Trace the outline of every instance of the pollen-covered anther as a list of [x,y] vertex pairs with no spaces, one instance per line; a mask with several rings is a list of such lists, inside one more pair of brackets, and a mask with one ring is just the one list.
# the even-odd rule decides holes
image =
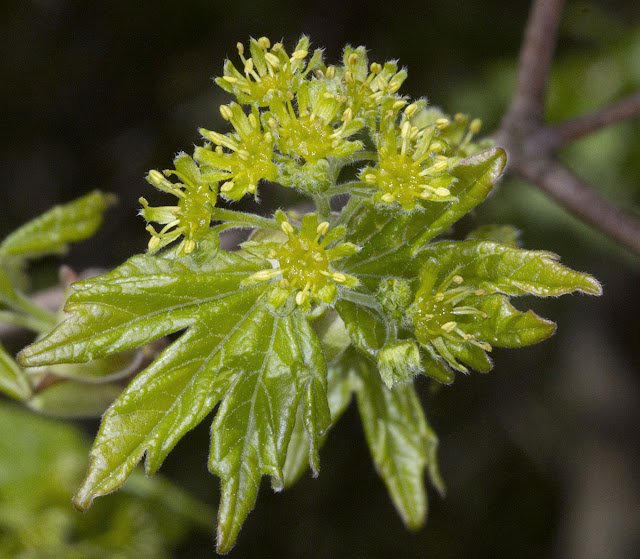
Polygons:
[[410,117],[414,115],[417,109],[417,104],[413,103],[407,106],[404,110],[405,116]]
[[226,105],[221,105],[220,107],[220,111],[221,115],[224,119],[228,121],[232,119],[233,117],[233,113],[230,107]]
[[251,275],[248,279],[251,281],[260,282],[267,281],[276,277],[282,274],[282,270],[278,268],[268,269],[261,270]]
[[450,123],[449,119],[445,118],[440,118],[436,120],[435,124],[436,128],[441,129],[443,129],[447,127]]

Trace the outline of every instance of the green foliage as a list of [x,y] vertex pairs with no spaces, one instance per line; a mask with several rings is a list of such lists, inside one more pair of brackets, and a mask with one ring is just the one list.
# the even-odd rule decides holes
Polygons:
[[181,490],[161,478],[146,479],[141,475],[132,476],[126,487],[110,501],[84,515],[78,514],[70,505],[69,496],[83,477],[88,445],[77,429],[35,415],[8,405],[1,405],[0,420],[3,430],[0,444],[0,556],[29,559],[60,559],[117,557],[154,559],[168,557],[170,549],[182,539],[191,525],[203,529],[213,518],[212,511],[184,494]]
[[[28,261],[50,253],[60,253],[66,251],[69,243],[83,240],[94,234],[102,221],[104,211],[114,202],[114,197],[96,191],[68,204],[57,206],[19,228],[0,243],[0,321],[29,329],[39,334],[47,333],[58,321],[53,314],[35,305],[23,292],[29,284],[24,270]],[[74,415],[69,400],[77,400],[76,386],[71,391],[62,384],[55,387],[57,398],[67,395],[66,405],[56,406],[55,399],[41,393],[35,401],[33,391],[33,383],[28,374],[19,367],[0,344],[0,391],[12,398],[23,401],[40,409]],[[95,397],[79,401],[87,412],[91,400],[97,398],[100,403],[90,410],[92,415],[98,410],[105,408],[110,401],[102,389],[96,391]],[[116,396],[112,390],[111,397]]]
[[[218,552],[230,550],[244,521],[255,502],[261,477],[268,474],[276,491],[295,482],[309,464],[315,476],[319,469],[319,448],[355,393],[372,459],[407,527],[414,529],[425,523],[427,504],[423,478],[425,468],[437,490],[444,491],[436,460],[437,438],[429,426],[413,386],[414,377],[422,374],[447,384],[453,381],[456,371],[490,371],[492,346],[519,347],[541,341],[553,333],[555,325],[530,311],[522,312],[512,306],[509,298],[522,295],[555,296],[575,291],[600,294],[596,279],[561,266],[554,254],[517,248],[514,230],[502,227],[477,232],[466,240],[435,240],[488,196],[506,165],[506,153],[486,140],[475,141],[481,123],[461,114],[450,117],[420,100],[411,102],[398,92],[407,74],[393,62],[369,64],[364,47],[345,49],[342,65],[326,66],[319,50],[309,58],[309,40],[303,36],[290,57],[282,46],[264,38],[250,41],[250,59],[239,44],[240,71],[228,60],[217,83],[238,100],[219,109],[234,131],[226,134],[201,129],[206,144],[176,158],[174,170],[148,172],[150,184],[178,199],[175,206],[152,207],[142,198],[142,216],[163,226],[159,231],[149,224],[149,253],[133,257],[111,273],[74,284],[65,307],[65,319],[50,333],[21,352],[19,362],[24,367],[43,367],[108,358],[171,334],[178,336],[120,395],[103,416],[86,477],[73,501],[79,509],[87,509],[94,498],[119,488],[144,456],[146,473],[153,474],[179,440],[218,405],[211,431],[210,470],[222,479],[222,496],[218,514]],[[275,181],[310,198],[316,209],[302,216],[278,211],[272,219],[221,208],[218,203],[257,194],[261,180]],[[234,252],[221,249],[220,236],[228,228],[252,228],[251,237]],[[73,379],[107,379],[113,368],[74,369]],[[350,199],[338,213],[331,213],[332,198],[347,194]],[[179,240],[174,249],[158,250]]]

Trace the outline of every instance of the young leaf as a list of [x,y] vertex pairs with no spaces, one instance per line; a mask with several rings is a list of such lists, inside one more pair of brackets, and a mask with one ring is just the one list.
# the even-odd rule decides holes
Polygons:
[[94,498],[119,488],[145,454],[146,473],[153,474],[181,437],[203,419],[221,399],[222,404],[212,429],[211,470],[223,478],[223,493],[219,516],[219,547],[222,552],[231,548],[243,521],[255,502],[260,476],[270,473],[277,488],[284,484],[282,470],[299,403],[304,402],[304,418],[311,447],[317,456],[318,440],[329,425],[330,418],[326,395],[326,368],[318,339],[305,318],[299,312],[280,317],[269,311],[263,299],[270,284],[261,282],[247,287],[241,282],[265,264],[249,262],[240,255],[220,251],[208,261],[198,249],[188,257],[174,260],[148,256],[136,256],[110,274],[75,284],[76,293],[70,297],[66,309],[70,316],[54,332],[21,353],[24,364],[41,364],[49,360],[78,362],[140,345],[155,338],[188,327],[187,331],[161,354],[153,364],[137,376],[105,414],[93,448],[87,477],[73,500],[78,509],[86,509]]
[[28,399],[31,395],[32,391],[31,386],[24,372],[9,355],[0,344],[0,391],[4,393],[12,398],[23,401]]
[[306,430],[317,458],[318,440],[330,425],[330,418],[326,394],[326,369],[318,340],[305,319],[297,313],[281,318],[272,315],[264,309],[263,319],[255,330],[243,333],[253,339],[255,347],[227,365],[232,371],[233,379],[212,426],[211,454],[209,464],[210,470],[222,478],[222,494],[219,512],[217,547],[221,554],[230,550],[247,515],[255,504],[261,475],[271,475],[274,488],[278,491],[284,487],[283,467],[300,400],[304,407],[303,414]]
[[23,258],[30,258],[49,253],[56,253],[65,251],[69,242],[84,240],[92,236],[101,224],[104,211],[114,203],[115,197],[96,191],[67,204],[57,206],[19,228],[7,237],[0,245],[0,256],[19,256]]
[[471,241],[434,243],[421,250],[418,260],[423,261],[430,258],[437,260],[443,278],[455,270],[458,275],[464,278],[464,282],[489,291],[497,291],[510,295],[532,294],[543,297],[550,296],[557,296],[575,291],[580,291],[598,296],[602,292],[600,284],[590,275],[574,271],[558,263],[558,256],[550,252],[524,250],[490,241]]
[[358,379],[355,383],[357,401],[366,437],[376,468],[386,485],[394,504],[408,528],[417,529],[425,523],[427,512],[427,499],[424,486],[424,469],[427,468],[431,481],[440,492],[444,493],[444,485],[438,471],[436,455],[438,440],[427,422],[413,384],[396,384],[390,390],[385,386],[378,372],[361,357],[356,368]]
[[336,304],[336,309],[340,315],[350,336],[352,343],[363,352],[373,358],[377,356],[378,351],[383,347],[386,342],[388,335],[386,321],[382,315],[377,309],[357,304],[351,301],[345,300],[339,300]]
[[503,295],[495,294],[482,300],[475,304],[477,309],[487,314],[487,318],[477,320],[475,327],[471,333],[479,339],[498,347],[522,347],[539,342],[551,336],[555,332],[556,324],[537,315],[532,311],[520,312],[511,305],[507,297]]

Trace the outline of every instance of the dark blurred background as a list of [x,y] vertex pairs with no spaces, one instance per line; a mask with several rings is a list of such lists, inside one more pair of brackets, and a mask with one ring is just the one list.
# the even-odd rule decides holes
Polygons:
[[[316,481],[307,476],[294,489],[274,495],[265,483],[232,557],[314,557],[631,558],[640,556],[640,428],[639,260],[569,216],[529,185],[509,179],[461,228],[486,223],[512,223],[521,228],[524,246],[557,251],[568,266],[594,274],[605,286],[600,299],[577,296],[545,301],[515,301],[559,322],[558,332],[550,341],[527,349],[494,351],[496,367],[489,375],[460,376],[452,386],[433,391],[426,379],[417,380],[429,418],[441,441],[441,469],[449,491],[444,501],[432,491],[428,527],[414,534],[405,531],[372,467],[357,415],[352,408],[333,431],[322,454],[322,473]],[[0,238],[21,223],[51,207],[97,188],[118,194],[120,201],[95,239],[75,247],[65,261],[78,269],[94,266],[112,267],[146,247],[147,237],[136,200],[143,194],[153,203],[164,201],[142,178],[148,169],[170,167],[174,155],[199,143],[198,126],[225,131],[217,107],[230,99],[210,79],[222,72],[223,59],[236,56],[235,42],[265,35],[291,48],[304,32],[331,62],[338,62],[344,44],[367,45],[372,60],[398,59],[410,72],[403,91],[414,98],[424,96],[447,111],[468,113],[483,119],[487,133],[497,127],[513,88],[516,59],[529,3],[504,0],[428,1],[405,5],[383,1],[223,2],[202,0],[136,1],[5,0],[0,6],[3,131],[0,152]],[[595,109],[640,89],[640,6],[636,0],[569,2],[563,17],[560,42],[549,93],[548,116],[553,122]],[[566,163],[608,197],[629,208],[640,208],[640,119],[611,127],[571,146],[561,154]],[[206,471],[208,432],[206,422],[180,442],[161,470],[206,502],[217,505],[219,482]],[[213,538],[195,536],[175,556],[212,557]],[[261,209],[266,212],[297,201],[265,189]],[[42,282],[55,273],[51,260],[36,269]]]

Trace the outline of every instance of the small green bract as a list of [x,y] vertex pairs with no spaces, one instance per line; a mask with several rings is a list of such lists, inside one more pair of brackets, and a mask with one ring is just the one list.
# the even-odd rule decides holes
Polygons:
[[[452,383],[455,372],[490,371],[492,347],[520,347],[541,341],[554,333],[555,325],[530,311],[520,312],[509,301],[516,295],[556,296],[575,291],[599,295],[601,287],[593,277],[564,268],[553,253],[520,249],[495,227],[461,241],[442,238],[451,225],[485,199],[504,170],[507,154],[488,140],[478,140],[480,121],[461,114],[449,116],[420,99],[412,102],[399,92],[407,73],[394,62],[370,63],[364,47],[346,47],[341,65],[326,65],[320,50],[311,53],[308,38],[303,37],[289,54],[282,44],[263,38],[238,45],[239,62],[227,61],[217,83],[236,98],[219,111],[232,128],[227,133],[200,129],[205,141],[191,156],[180,153],[172,170],[148,172],[151,185],[178,198],[175,206],[151,207],[143,197],[143,211],[151,235],[148,253],[135,256],[111,273],[74,284],[66,305],[67,320],[19,355],[23,367],[87,361],[139,346],[165,335],[182,332],[119,396],[105,414],[92,450],[89,471],[73,502],[85,510],[94,498],[119,488],[144,456],[147,474],[154,473],[181,437],[218,406],[211,430],[210,470],[222,479],[217,542],[219,552],[229,551],[256,499],[261,476],[270,475],[275,491],[294,483],[309,465],[318,474],[319,449],[330,430],[355,394],[374,463],[407,527],[418,528],[426,521],[427,505],[423,476],[425,468],[435,488],[445,490],[436,462],[437,438],[428,424],[412,383],[417,375]],[[221,207],[220,203],[259,195],[261,181],[271,181],[306,195],[314,208],[306,214],[278,211],[272,219]],[[236,252],[222,250],[219,236],[225,229],[250,228],[252,233]]]

